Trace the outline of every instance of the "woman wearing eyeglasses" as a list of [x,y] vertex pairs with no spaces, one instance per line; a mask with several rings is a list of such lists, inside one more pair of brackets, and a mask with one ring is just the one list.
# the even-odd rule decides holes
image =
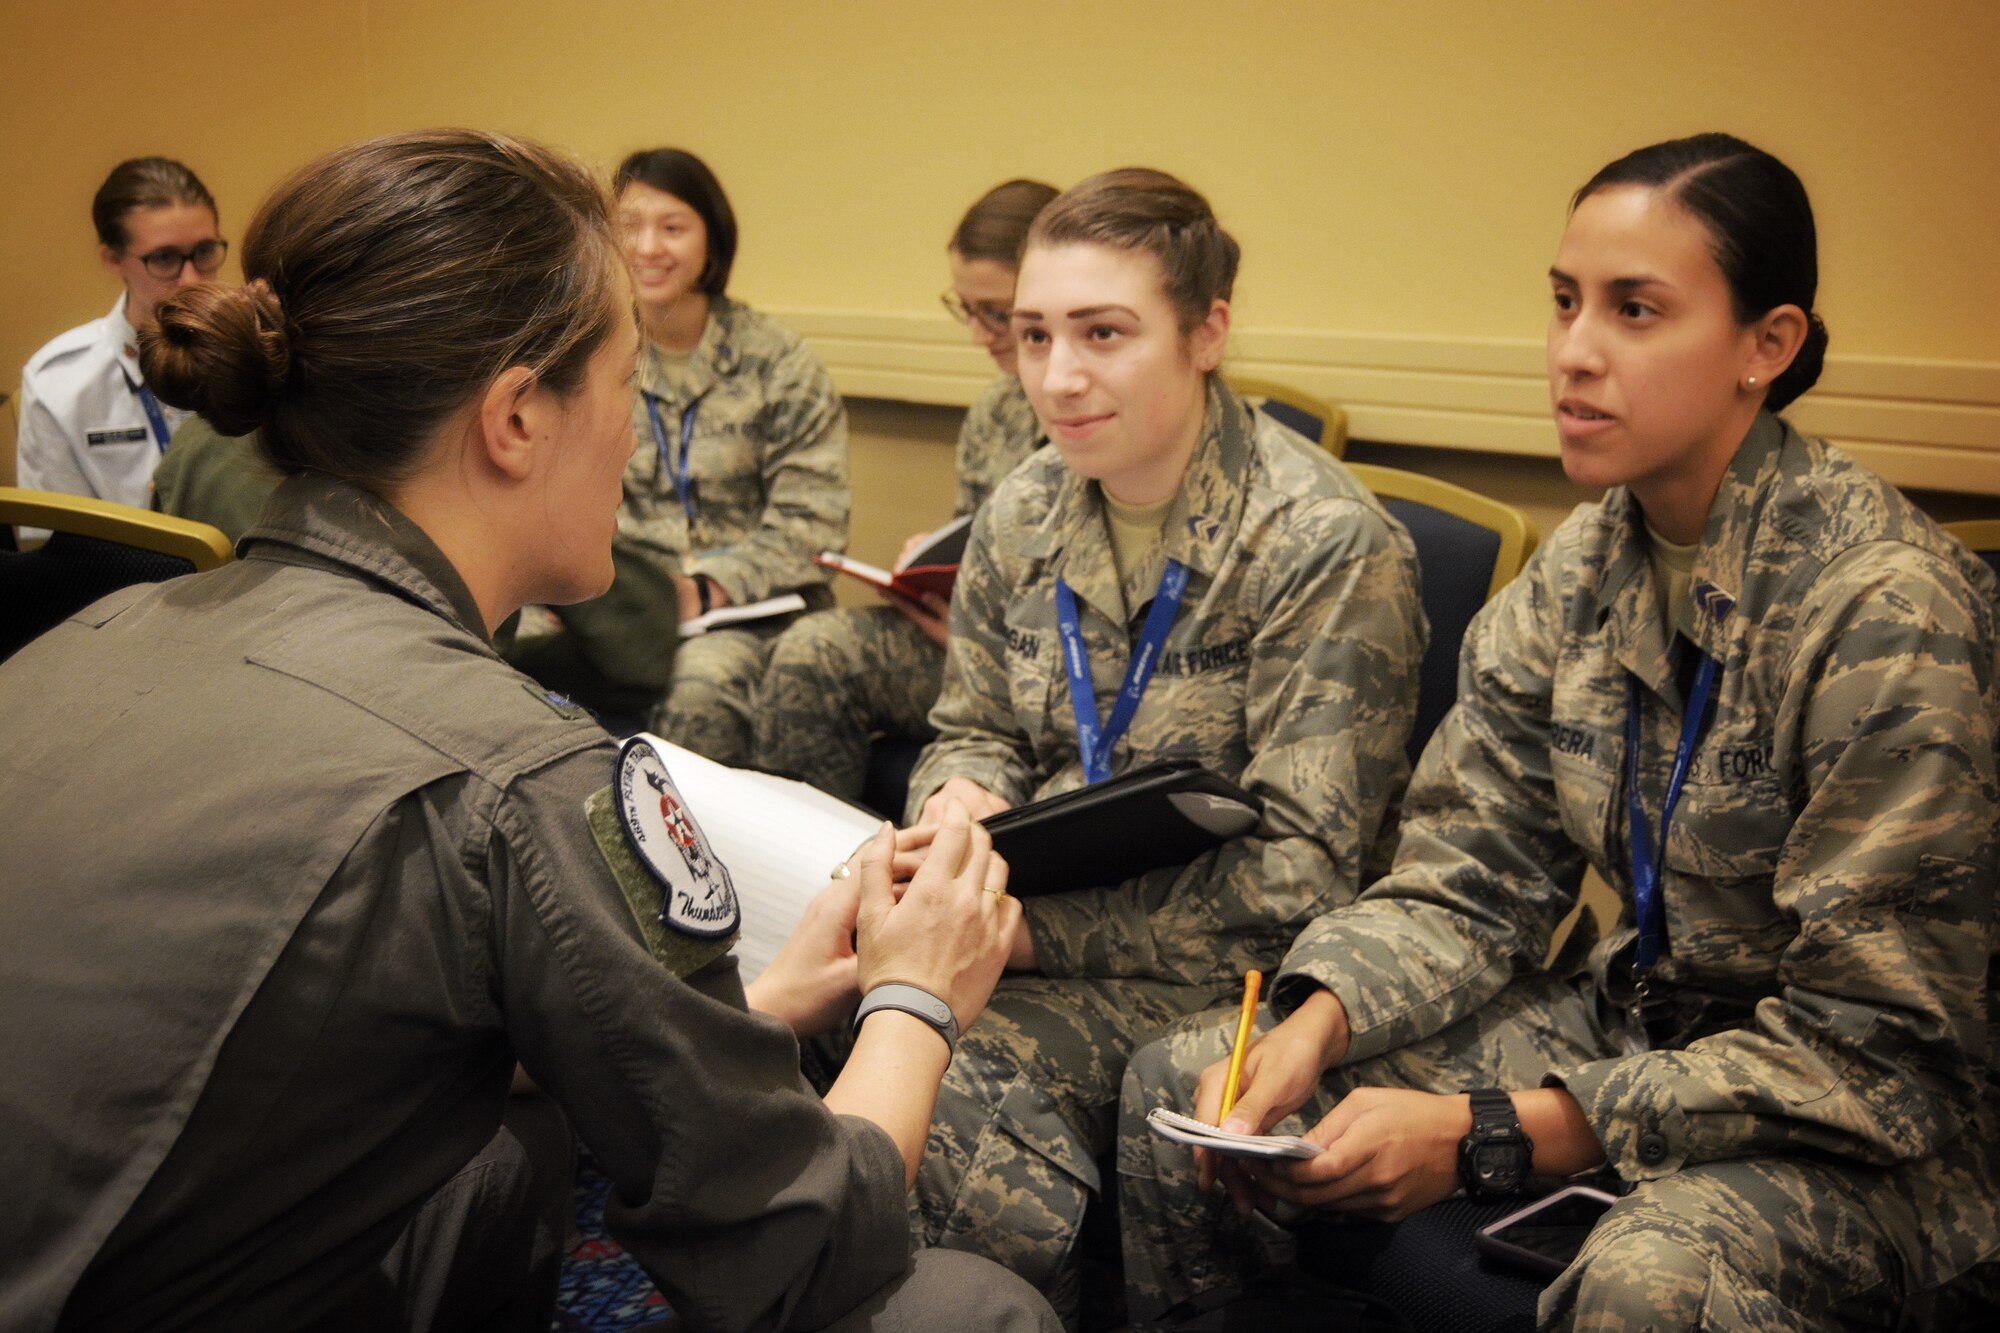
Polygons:
[[[926,741],[936,735],[926,720],[941,683],[948,607],[935,597],[924,606],[892,596],[884,607],[843,609],[801,619],[775,645],[755,714],[757,767],[795,775],[848,800],[861,798],[872,736]],[[970,515],[1005,476],[1043,440],[1043,434],[1016,373],[1014,341],[1008,328],[1020,250],[1032,221],[1058,191],[1038,181],[1015,179],[996,186],[972,205],[954,231],[947,250],[952,282],[940,299],[1002,372],[968,412],[959,434],[955,461],[960,486],[955,516]],[[904,545],[905,559],[921,538],[919,534]]]
[[215,277],[227,253],[211,193],[187,166],[167,158],[145,157],[119,163],[97,192],[91,208],[103,265],[120,278],[124,290],[108,315],[63,333],[33,355],[23,370],[17,468],[20,485],[146,506],[154,466],[185,413],[160,403],[146,387],[137,356],[137,332],[153,326],[155,305],[181,289]]

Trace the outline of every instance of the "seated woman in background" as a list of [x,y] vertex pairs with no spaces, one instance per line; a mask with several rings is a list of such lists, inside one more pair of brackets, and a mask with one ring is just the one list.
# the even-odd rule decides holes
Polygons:
[[[932,828],[955,799],[980,817],[1162,759],[1191,758],[1263,798],[1261,825],[1187,865],[1096,888],[1029,899],[989,1015],[967,1033],[948,1074],[915,1202],[928,1242],[989,1253],[1029,1278],[1074,1316],[1077,1229],[1112,1133],[1124,1058],[1147,1033],[1231,994],[1247,968],[1271,966],[1302,922],[1358,892],[1408,772],[1404,754],[1425,637],[1413,547],[1405,533],[1335,459],[1243,403],[1219,378],[1239,251],[1199,194],[1167,174],[1132,168],[1090,178],[1046,206],[1028,234],[1012,319],[1022,384],[1053,444],[1014,470],[978,513],[953,600],[944,685],[931,720],[940,733],[913,777],[909,811]],[[1089,687],[1073,692],[1065,673],[1064,633],[1074,632]],[[1102,732],[1100,704],[1136,692],[1137,710],[1122,706]]]
[[118,164],[97,191],[91,206],[101,262],[124,287],[110,314],[57,336],[33,355],[22,372],[17,474],[20,487],[64,492],[146,508],[153,469],[185,413],[158,400],[148,387],[139,365],[137,334],[153,325],[155,307],[163,298],[217,274],[227,253],[212,195],[189,168],[170,159],[146,156]]
[[[1775,416],[1818,378],[1827,336],[1813,309],[1818,268],[1812,207],[1792,170],[1737,138],[1711,134],[1649,146],[1606,166],[1578,192],[1551,271],[1548,380],[1567,475],[1610,492],[1572,516],[1466,634],[1459,703],[1428,746],[1410,788],[1393,873],[1306,929],[1284,963],[1229,1126],[1256,1133],[1300,1114],[1322,1153],[1286,1165],[1219,1168],[1241,1211],[1273,1200],[1395,1220],[1465,1187],[1478,1198],[1507,1197],[1528,1179],[1609,1168],[1630,1188],[1542,1297],[1541,1324],[1558,1329],[1955,1327],[1937,1291],[2000,1249],[2000,1132],[1990,1074],[1996,839],[1994,582],[1984,566],[1875,475]],[[1214,1122],[1234,1016],[1211,1015],[1139,1053],[1128,1075],[1119,1153],[1130,1309],[1136,1320],[1235,1275],[1210,1182],[1217,1166],[1145,1131],[1150,1106],[1172,1104]],[[1586,865],[1619,891],[1620,927],[1573,967],[1543,968],[1553,931],[1575,904]]]
[[[615,1186],[608,1226],[657,1280],[686,1328],[1054,1327],[1053,1314],[1015,1277],[962,1255],[910,1255],[906,1202],[955,1024],[971,1024],[1000,969],[1018,913],[984,832],[953,810],[900,899],[891,878],[897,842],[885,826],[745,996],[730,949],[736,899],[668,847],[670,777],[639,750],[621,761],[600,727],[496,658],[487,636],[522,604],[586,599],[610,583],[640,338],[606,197],[580,166],[531,144],[467,130],[381,138],[329,154],[281,185],[249,227],[243,288],[198,287],[167,302],[144,354],[150,383],[232,435],[253,431],[283,480],[231,566],[107,597],[0,665],[0,794],[10,818],[0,849],[0,1172],[13,1202],[0,1215],[0,1325],[312,1329],[549,1327],[555,1265],[533,1252],[516,1157],[471,1157],[494,1137],[516,1062],[565,1108]],[[905,1008],[864,1008],[853,1060],[822,1102],[799,1076],[796,1039],[844,1021],[857,990]]]
[[[649,728],[719,762],[742,765],[752,757],[752,703],[773,641],[793,617],[780,616],[687,638],[675,649],[676,625],[710,610],[801,592],[812,610],[833,605],[815,554],[845,548],[850,498],[845,409],[825,369],[794,333],[725,295],[737,247],[737,224],[724,190],[705,164],[690,152],[664,148],[629,155],[614,176],[615,211],[645,331],[634,417],[638,441],[626,473],[620,544],[627,558],[608,603],[579,607],[566,621],[583,657],[643,653],[673,664],[666,698],[650,709]],[[643,585],[626,572],[625,563],[650,563],[653,576]],[[657,593],[670,587],[675,595],[671,607]]]
[[[791,774],[852,802],[861,798],[872,738],[927,740],[936,735],[926,720],[942,678],[948,608],[941,600],[922,606],[891,595],[885,607],[834,610],[802,618],[782,635],[773,649],[755,712],[754,764],[770,771]],[[955,229],[947,250],[953,280],[944,301],[1002,372],[968,412],[958,437],[955,463],[959,484],[956,517],[973,514],[996,485],[1045,438],[1015,372],[1015,347],[1008,324],[1020,251],[1030,223],[1058,191],[1037,181],[1012,180],[994,188],[972,205]],[[922,534],[905,545],[905,558]]]

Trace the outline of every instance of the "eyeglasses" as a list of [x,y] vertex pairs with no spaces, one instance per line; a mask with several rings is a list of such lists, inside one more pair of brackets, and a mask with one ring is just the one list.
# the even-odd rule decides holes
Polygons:
[[947,312],[959,323],[969,325],[975,320],[992,332],[1003,333],[1007,330],[1011,313],[1008,309],[984,302],[973,304],[966,303],[954,289],[946,289],[939,298]]
[[201,241],[191,249],[184,251],[168,247],[149,252],[138,257],[148,273],[156,279],[170,281],[179,277],[184,266],[191,263],[198,274],[204,277],[211,276],[219,270],[227,254],[228,241],[220,239]]

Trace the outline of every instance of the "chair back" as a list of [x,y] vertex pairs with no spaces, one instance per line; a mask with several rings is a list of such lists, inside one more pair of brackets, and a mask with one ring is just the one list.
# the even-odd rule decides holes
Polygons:
[[1333,403],[1265,379],[1227,374],[1226,379],[1230,385],[1249,405],[1320,446],[1336,459],[1342,457],[1347,439],[1347,417],[1344,409]]
[[233,557],[227,538],[212,526],[90,498],[0,486],[0,524],[51,529],[49,540],[33,550],[0,552],[0,661],[90,603],[132,583],[158,581],[219,566]]
[[1417,718],[1407,745],[1413,766],[1433,731],[1456,701],[1460,646],[1469,623],[1489,598],[1518,574],[1538,541],[1533,524],[1517,509],[1453,484],[1401,469],[1350,462],[1347,467],[1409,531],[1417,549],[1422,585],[1422,605],[1429,624],[1429,642],[1420,670]]
[[2000,576],[2000,518],[1964,521],[1942,525],[1944,530],[1955,537]]

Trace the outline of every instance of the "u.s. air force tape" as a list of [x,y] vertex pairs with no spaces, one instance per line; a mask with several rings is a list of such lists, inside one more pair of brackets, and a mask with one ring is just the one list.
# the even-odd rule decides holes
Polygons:
[[717,938],[731,934],[738,928],[740,909],[732,880],[670,777],[665,761],[652,737],[642,732],[623,742],[614,787],[620,819],[634,853],[662,888],[657,920],[679,932],[699,938]]

